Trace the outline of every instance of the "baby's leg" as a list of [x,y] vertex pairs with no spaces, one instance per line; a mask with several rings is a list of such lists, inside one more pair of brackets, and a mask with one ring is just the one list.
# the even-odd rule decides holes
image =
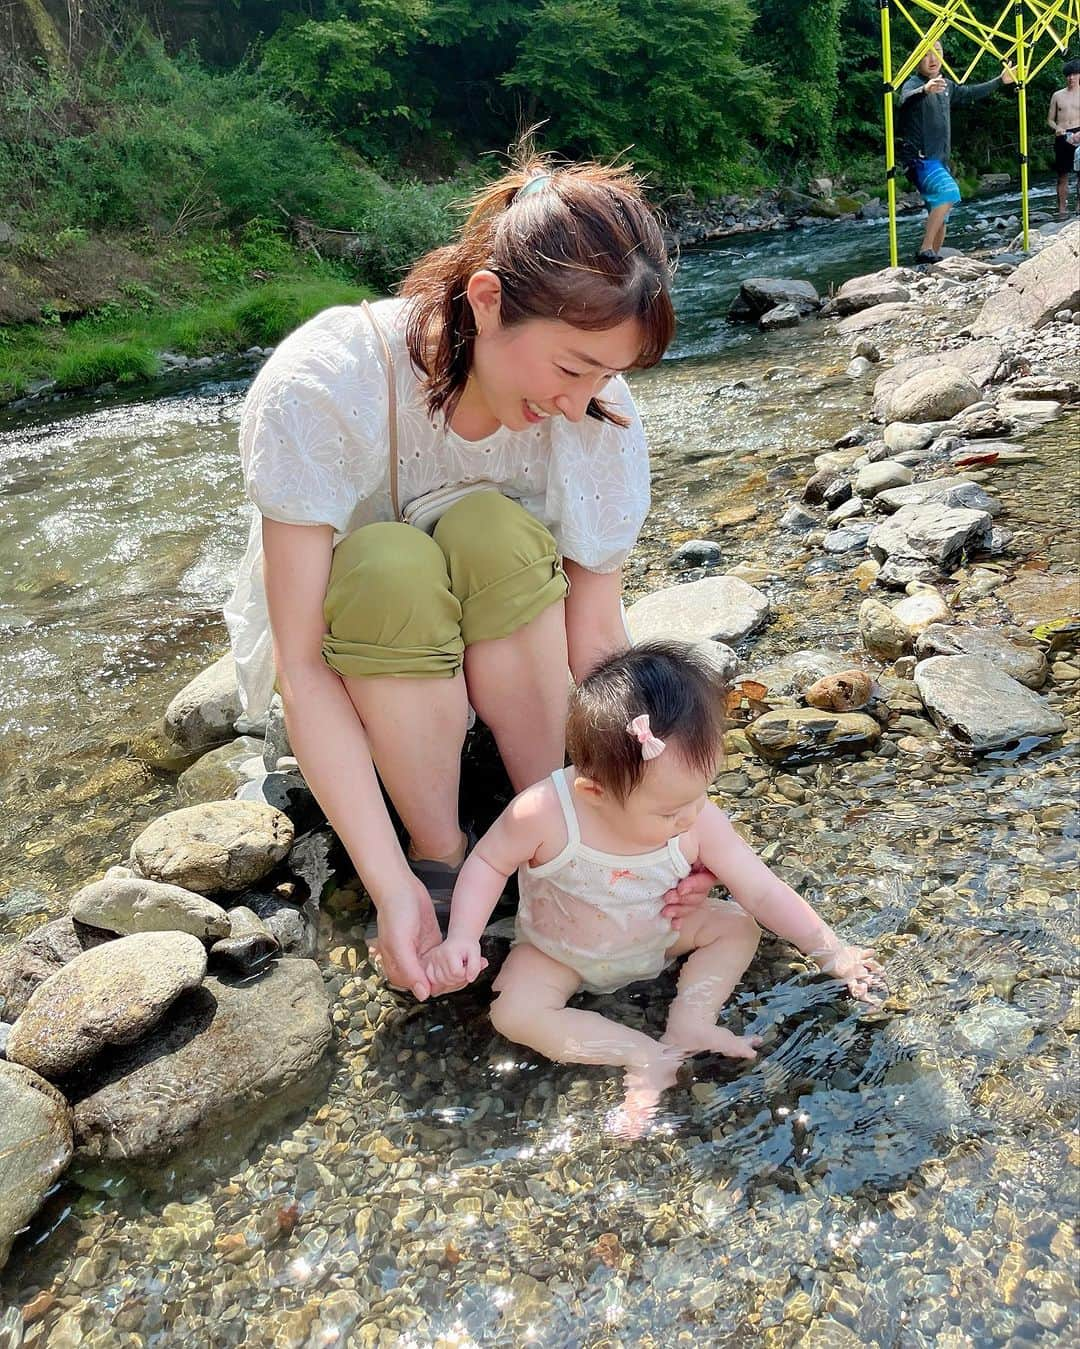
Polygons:
[[491,1019],[495,1029],[509,1040],[532,1047],[554,1061],[623,1066],[627,1070],[628,1080],[642,1078],[661,1090],[673,1082],[679,1061],[663,1045],[649,1036],[590,1011],[568,1008],[565,1003],[581,987],[581,980],[573,970],[530,945],[524,944],[513,947],[493,986],[499,995],[491,1008]]
[[663,1040],[684,1055],[711,1052],[739,1058],[755,1059],[761,1036],[738,1036],[716,1024],[716,1018],[751,961],[760,939],[760,931],[753,919],[735,904],[704,907],[684,922],[677,941],[668,951],[669,956],[692,952],[682,968],[676,997],[671,1006]]

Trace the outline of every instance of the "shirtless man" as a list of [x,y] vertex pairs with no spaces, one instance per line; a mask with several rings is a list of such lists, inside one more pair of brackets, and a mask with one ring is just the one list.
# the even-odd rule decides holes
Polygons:
[[[1057,176],[1057,201],[1059,218],[1065,218],[1068,209],[1069,177],[1074,170],[1076,148],[1080,143],[1080,60],[1070,60],[1064,65],[1065,87],[1054,93],[1051,99],[1047,121],[1054,134],[1054,166]],[[1080,209],[1080,177],[1078,177],[1078,209]]]
[[961,197],[959,188],[949,169],[948,163],[951,150],[951,108],[986,98],[1003,87],[1016,84],[1011,67],[1005,66],[1000,76],[986,82],[972,85],[958,84],[942,75],[943,56],[941,43],[937,42],[926,51],[916,69],[899,91],[898,130],[901,162],[923,198],[928,214],[924,236],[915,260],[920,264],[940,261],[940,250],[944,242],[948,215]]

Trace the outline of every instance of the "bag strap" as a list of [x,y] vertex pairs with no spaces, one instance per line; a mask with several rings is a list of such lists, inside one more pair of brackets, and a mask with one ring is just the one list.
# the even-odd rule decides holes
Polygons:
[[396,384],[394,363],[391,351],[383,330],[376,320],[368,302],[364,300],[361,307],[382,347],[387,378],[389,450],[389,482],[391,502],[395,521],[401,517],[398,493],[398,452]]

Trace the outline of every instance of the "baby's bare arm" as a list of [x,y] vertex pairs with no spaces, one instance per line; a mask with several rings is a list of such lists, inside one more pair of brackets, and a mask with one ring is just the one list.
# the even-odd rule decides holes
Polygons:
[[553,813],[551,798],[555,793],[549,781],[526,789],[514,799],[480,840],[463,866],[456,883],[452,899],[448,937],[478,941],[509,876],[521,865],[533,858],[552,832],[553,814],[562,819],[556,800]]
[[710,802],[695,822],[700,846],[699,856],[740,905],[764,927],[791,942],[805,954],[814,959],[822,969],[842,980],[856,996],[866,997],[868,987],[881,972],[871,949],[847,945],[803,898],[771,871],[734,829],[726,815]]

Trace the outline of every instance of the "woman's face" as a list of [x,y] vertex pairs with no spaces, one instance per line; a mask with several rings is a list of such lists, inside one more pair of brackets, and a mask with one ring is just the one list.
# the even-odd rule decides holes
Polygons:
[[494,294],[469,295],[480,330],[475,342],[470,381],[461,403],[477,414],[486,411],[497,422],[515,431],[541,425],[546,418],[559,415],[573,422],[582,421],[591,398],[602,394],[603,387],[614,374],[633,367],[640,354],[643,336],[638,321],[630,319],[608,330],[587,331],[558,320],[533,319],[505,328],[498,318],[498,281]]

